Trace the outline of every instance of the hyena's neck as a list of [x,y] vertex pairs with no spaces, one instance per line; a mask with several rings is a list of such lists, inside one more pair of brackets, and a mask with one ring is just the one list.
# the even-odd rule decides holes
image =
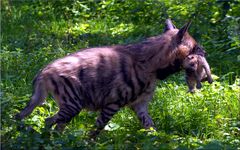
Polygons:
[[156,71],[157,79],[162,80],[166,79],[169,75],[173,74],[180,71],[181,69],[181,67],[182,61],[178,59],[176,59],[173,64],[171,64],[164,68],[161,68]]
[[164,35],[160,36],[152,37],[147,40],[143,42],[126,46],[126,49],[130,51],[132,55],[132,56],[138,64],[145,68],[146,73],[147,72],[156,73],[158,79],[164,79],[168,76],[176,72],[180,71],[182,60],[176,58],[177,49],[175,45],[172,41],[172,35]]

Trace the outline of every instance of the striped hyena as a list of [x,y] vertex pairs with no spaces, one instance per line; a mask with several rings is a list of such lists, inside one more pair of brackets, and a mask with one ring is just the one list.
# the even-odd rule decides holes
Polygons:
[[202,87],[201,82],[206,80],[210,83],[214,82],[213,81],[212,76],[211,78],[211,73],[210,68],[206,60],[203,56],[195,54],[190,54],[192,55],[188,55],[183,62],[183,67],[186,73],[186,81],[188,85],[189,89],[189,92],[193,93],[195,89],[195,85],[197,89],[200,89]]
[[52,95],[59,107],[59,111],[53,116],[46,119],[46,126],[50,127],[56,124],[56,129],[62,131],[67,123],[83,109],[95,111],[100,111],[100,114],[96,121],[96,129],[91,133],[96,136],[104,127],[112,117],[112,116],[118,112],[121,107],[128,106],[135,112],[144,128],[149,128],[155,126],[148,112],[148,103],[152,98],[155,87],[156,79],[162,80],[172,74],[181,70],[184,59],[193,54],[205,56],[204,50],[200,48],[198,44],[187,32],[190,25],[190,21],[180,29],[177,29],[170,19],[168,19],[165,26],[164,33],[161,35],[149,38],[147,40],[134,44],[91,48],[85,49],[54,61],[45,67],[35,78],[33,82],[34,90],[33,94],[29,103],[20,113],[16,115],[16,119],[23,119],[31,113],[35,107],[43,103],[48,94]]

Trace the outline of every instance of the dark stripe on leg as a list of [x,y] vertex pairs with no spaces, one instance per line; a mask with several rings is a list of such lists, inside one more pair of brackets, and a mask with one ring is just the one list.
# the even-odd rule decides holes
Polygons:
[[144,112],[141,112],[137,115],[142,116],[144,115]]
[[61,113],[58,113],[58,116],[62,117],[60,118],[65,118],[65,115]]
[[60,116],[61,116],[61,118],[59,117],[57,121],[59,123],[60,122],[64,123],[69,122],[74,115],[73,114],[71,111],[72,110],[65,109],[64,109],[60,110],[61,111],[57,114]]
[[59,113],[61,114],[62,112],[65,117],[67,116],[69,116],[73,113],[72,112],[66,109],[62,109]]
[[95,107],[95,104],[92,99],[91,94],[87,91],[83,93],[84,97],[86,97],[86,98],[85,102],[84,100],[85,106],[91,106]]
[[145,83],[140,79],[137,69],[136,71],[136,67],[134,67],[135,75],[136,78],[138,83],[139,83],[141,90],[140,88],[140,93],[144,90],[145,86]]
[[110,107],[106,107],[102,110],[107,110],[111,112],[115,112],[120,108],[114,109]]
[[119,100],[116,101],[112,102],[111,102],[104,104],[104,110],[106,106],[107,107],[110,107],[110,105],[117,105],[118,109],[119,108],[121,107],[121,103],[120,105]]
[[54,94],[55,92],[58,96],[60,93],[58,87],[58,85],[56,81],[55,81],[53,77],[50,77],[50,81],[51,81],[54,87]]
[[113,115],[108,116],[104,113],[102,112],[101,114],[103,123],[105,124],[111,119]]
[[142,124],[145,125],[145,116],[141,116]]
[[[61,76],[64,80],[64,81],[71,90],[71,92],[72,92],[74,96],[73,100],[74,100],[76,96],[77,100],[77,102],[81,103],[80,102],[81,100],[79,96],[79,92],[78,94],[74,87],[69,80],[69,79],[63,76]],[[80,103],[80,105],[81,105],[81,104]]]
[[111,116],[115,113],[111,113],[103,110],[102,112],[103,114],[109,116]]
[[125,63],[127,63],[125,59],[122,57],[120,58],[121,68],[121,72],[123,76],[123,80],[127,86],[131,89],[132,93],[131,91],[131,96],[130,100],[134,100],[135,98],[135,89],[134,84],[131,78],[130,71],[131,70],[127,70],[128,65]]
[[113,107],[118,107],[116,108],[111,108],[108,104],[108,107],[103,108],[102,112],[101,113],[103,119],[108,119],[109,121],[112,117],[119,109],[118,104],[117,106],[115,103],[111,105],[116,105]]
[[110,108],[112,109],[106,108],[105,107],[102,111],[102,113],[103,113],[109,116],[113,116],[119,109],[115,110],[117,109],[114,109]]
[[62,96],[62,100],[66,103],[67,103],[67,100],[65,96]]
[[71,103],[75,104],[73,105],[77,107],[77,109],[81,109],[81,105],[80,107],[79,105],[74,99],[74,97],[71,97],[71,96],[67,90],[65,86],[64,87],[64,91],[67,95],[69,98],[68,99]]
[[103,123],[102,120],[98,119],[97,120],[97,124],[102,124]]
[[79,112],[79,109],[76,108],[70,105],[67,105],[66,103],[65,107],[70,110],[73,111],[71,112],[75,114]]
[[122,93],[124,93],[119,89],[117,90],[119,101],[118,99],[118,104],[122,106],[124,106],[126,103],[126,99],[128,99],[124,97]]
[[78,100],[80,100],[79,93],[77,93],[77,92],[72,84],[69,80],[69,79],[63,76],[61,76],[64,80],[64,81],[68,86],[71,90],[73,92],[74,96],[78,98]]

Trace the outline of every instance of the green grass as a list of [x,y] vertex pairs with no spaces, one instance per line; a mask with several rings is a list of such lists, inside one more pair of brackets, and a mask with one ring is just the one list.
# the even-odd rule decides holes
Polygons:
[[[40,107],[36,108],[32,114],[24,120],[26,127],[18,129],[22,123],[14,121],[14,115],[20,111],[29,100],[32,90],[31,82],[37,72],[51,61],[83,48],[88,47],[136,42],[153,35],[161,34],[163,26],[164,15],[156,13],[158,9],[167,7],[170,3],[152,5],[147,1],[143,3],[135,2],[116,3],[112,0],[100,5],[86,1],[80,4],[74,1],[74,7],[84,7],[82,11],[75,11],[67,10],[68,3],[64,1],[53,9],[50,2],[39,2],[29,3],[28,1],[11,3],[3,0],[3,8],[1,18],[2,23],[1,36],[1,81],[0,85],[1,109],[1,148],[6,149],[71,149],[75,148],[84,149],[240,149],[240,96],[239,59],[240,54],[238,40],[223,39],[220,43],[218,41],[222,34],[216,35],[223,25],[213,25],[212,29],[199,28],[202,25],[196,23],[192,25],[191,34],[198,37],[208,53],[208,59],[216,78],[213,84],[204,83],[202,89],[194,94],[188,94],[183,72],[174,75],[166,80],[158,82],[154,97],[149,107],[149,112],[153,119],[157,129],[156,131],[147,131],[143,129],[134,113],[130,109],[125,108],[115,115],[103,132],[99,135],[95,141],[89,139],[87,135],[95,122],[98,113],[83,111],[70,122],[63,134],[59,134],[51,130],[49,138],[48,131],[44,131],[44,119],[55,114],[58,108],[51,97],[47,98],[47,103]],[[176,14],[170,11],[182,7],[172,2],[171,7],[168,11],[169,15],[183,22],[184,18],[188,18],[188,14]],[[231,13],[239,9],[233,8]],[[36,131],[30,130],[30,126]],[[206,19],[208,15],[204,14]],[[136,13],[132,13],[133,9]],[[148,12],[152,14],[144,14]]]

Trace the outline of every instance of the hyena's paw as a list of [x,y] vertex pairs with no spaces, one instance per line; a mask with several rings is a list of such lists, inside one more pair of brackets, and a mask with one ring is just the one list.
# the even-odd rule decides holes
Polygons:
[[149,113],[142,113],[145,115],[140,116],[142,115],[139,115],[139,119],[140,119],[142,124],[145,129],[150,129],[150,128],[154,129],[154,127],[155,129],[154,124],[151,117],[147,114]]
[[17,130],[19,131],[24,130],[26,126],[25,125],[22,121],[21,121],[17,123]]
[[197,89],[201,89],[202,87],[202,85],[199,81],[196,86]]
[[20,111],[19,113],[17,113],[14,117],[14,119],[18,121],[23,119],[24,117]]
[[195,89],[189,89],[188,92],[192,94],[195,93]]
[[50,118],[46,118],[45,121],[45,129],[50,129],[56,122],[56,121],[55,117],[48,117]]
[[14,118],[16,119],[14,120],[21,120],[21,117],[19,112],[18,114],[16,114]]
[[213,79],[211,78],[212,77],[208,78],[208,83],[212,84],[213,83]]
[[96,139],[97,135],[98,136],[100,132],[101,131],[96,129],[91,131],[90,131],[88,135],[90,137],[88,138],[95,139]]
[[54,129],[56,131],[60,133],[63,133],[64,129],[65,129],[66,125],[65,123],[58,123]]

